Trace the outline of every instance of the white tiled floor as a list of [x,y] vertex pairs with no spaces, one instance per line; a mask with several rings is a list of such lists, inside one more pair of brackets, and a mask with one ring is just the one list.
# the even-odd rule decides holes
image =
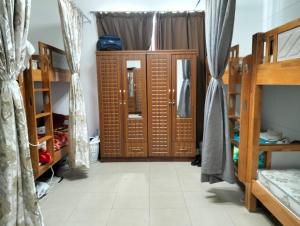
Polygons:
[[248,213],[240,201],[241,192],[237,186],[224,183],[220,183],[212,185],[200,183],[200,168],[191,166],[189,162],[136,162],[134,163],[98,163],[92,164],[87,177],[81,177],[74,173],[68,173],[63,181],[55,186],[45,198],[40,202],[46,226],[255,226],[268,226],[274,224],[262,213]]

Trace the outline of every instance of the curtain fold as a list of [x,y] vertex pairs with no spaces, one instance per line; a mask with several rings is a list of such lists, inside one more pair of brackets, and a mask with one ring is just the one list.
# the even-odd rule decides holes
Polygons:
[[221,181],[226,181],[230,183],[234,183],[234,172],[232,155],[230,145],[229,125],[226,98],[222,76],[225,70],[231,44],[233,30],[236,0],[206,0],[206,16],[205,20],[206,32],[206,37],[207,59],[210,72],[212,79],[210,80],[207,92],[205,104],[204,131],[203,141],[202,164],[201,170],[202,174],[201,178],[202,182],[208,182],[213,183]]
[[0,225],[11,226],[39,226],[43,225],[43,221],[35,191],[35,187],[31,162],[26,117],[21,93],[16,79],[18,75],[24,69],[24,61],[26,53],[26,43],[28,34],[31,0],[2,0],[0,3]]
[[68,63],[72,76],[71,76],[69,96],[69,149],[70,147],[69,156],[69,163],[71,168],[89,168],[89,156],[90,148],[88,138],[88,133],[84,98],[79,76],[80,70],[80,63],[83,28],[83,19],[82,15],[70,0],[58,0],[59,11],[60,15],[64,44],[66,54]]
[[205,83],[206,85],[205,76],[205,26],[204,19],[205,17],[204,12],[186,12],[172,13],[174,12],[162,13],[158,12],[156,15],[155,38],[155,46],[157,50],[180,49],[198,49],[197,68],[197,88],[196,93],[197,97],[196,108],[196,138],[197,142],[202,141],[203,133],[204,104],[205,102]]
[[124,13],[126,12],[108,13],[100,12],[96,13],[97,27],[99,36],[106,35],[115,35],[121,38],[123,42],[123,50],[149,50],[151,43],[152,34],[153,26],[153,19],[154,13],[150,12]]

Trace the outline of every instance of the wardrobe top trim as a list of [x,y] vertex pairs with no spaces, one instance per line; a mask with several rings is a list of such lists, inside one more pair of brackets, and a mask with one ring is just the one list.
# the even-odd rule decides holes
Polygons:
[[198,50],[194,49],[182,49],[178,50],[163,50],[149,51],[139,50],[133,51],[135,50],[125,51],[127,50],[121,51],[97,51],[96,53],[97,57],[99,55],[114,55],[118,54],[118,55],[139,54],[149,54],[147,55],[156,54],[164,54],[168,53],[173,54],[183,54],[183,55],[188,53],[191,54],[198,54]]

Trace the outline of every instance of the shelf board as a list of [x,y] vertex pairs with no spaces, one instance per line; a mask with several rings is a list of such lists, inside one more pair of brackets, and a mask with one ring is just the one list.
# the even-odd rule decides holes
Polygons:
[[47,141],[53,138],[52,137],[51,135],[47,135],[45,136],[44,136],[38,139],[38,142],[39,144],[45,141]]
[[37,119],[40,118],[48,116],[52,115],[51,114],[51,112],[43,112],[45,113],[40,113],[36,114],[35,118]]

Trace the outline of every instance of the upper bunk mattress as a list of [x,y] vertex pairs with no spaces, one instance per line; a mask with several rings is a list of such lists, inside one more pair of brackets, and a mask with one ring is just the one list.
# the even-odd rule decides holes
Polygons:
[[278,198],[283,205],[284,205],[291,211],[300,218],[300,170],[293,169],[285,170],[277,170],[274,169],[270,170],[258,170],[258,181],[271,192],[274,196]]

